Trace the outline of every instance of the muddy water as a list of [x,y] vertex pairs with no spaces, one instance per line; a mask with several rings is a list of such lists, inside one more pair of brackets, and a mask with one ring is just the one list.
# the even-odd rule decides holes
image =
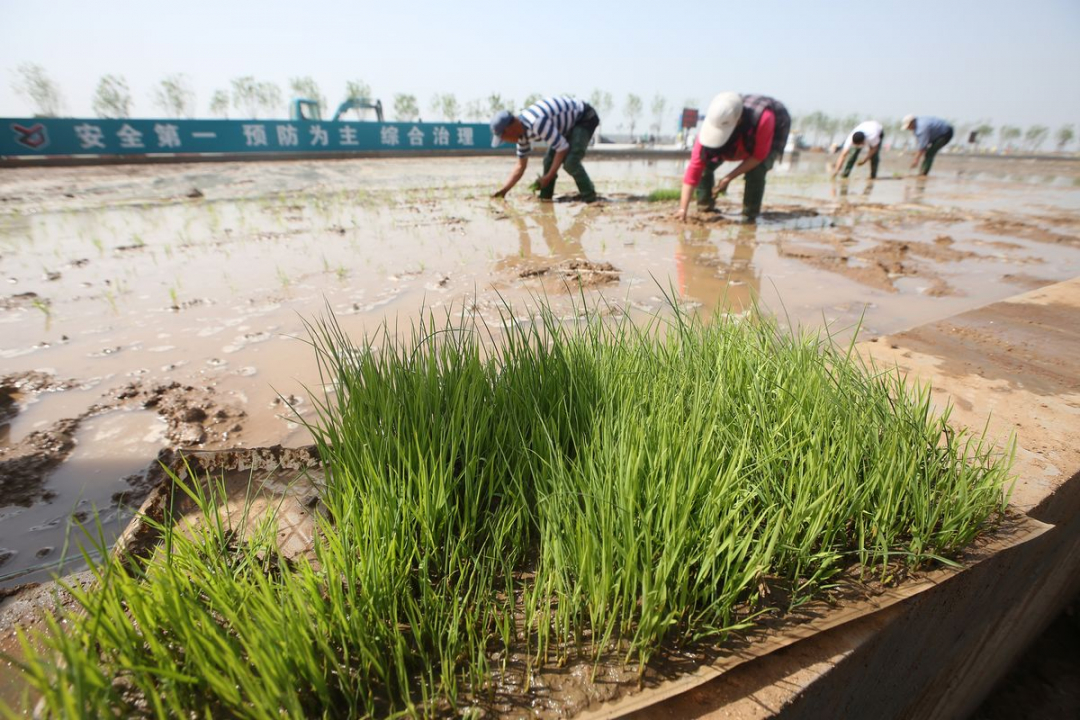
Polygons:
[[121,497],[130,490],[129,477],[142,475],[164,444],[164,424],[156,413],[146,410],[112,412],[84,421],[75,435],[75,447],[62,464],[45,478],[44,491],[48,499],[28,508],[8,505],[0,508],[0,549],[8,558],[2,569],[3,576],[22,582],[44,579],[53,571],[69,572],[82,566],[78,545],[111,544],[124,528],[131,514]]
[[[755,226],[737,223],[742,183],[737,181],[717,212],[683,225],[670,219],[675,204],[644,202],[649,190],[678,187],[683,164],[676,160],[592,160],[589,167],[606,204],[538,203],[521,188],[505,202],[487,198],[511,169],[506,158],[221,164],[4,171],[0,185],[0,378],[42,370],[70,389],[18,389],[13,411],[0,418],[0,474],[18,457],[33,455],[50,429],[63,440],[76,433],[73,450],[55,449],[56,459],[25,509],[0,496],[0,547],[19,548],[0,573],[7,576],[43,547],[63,547],[64,517],[92,503],[104,511],[121,478],[139,470],[161,446],[298,445],[309,441],[279,394],[310,414],[312,392],[323,392],[302,323],[332,309],[346,330],[358,337],[387,321],[408,324],[420,309],[462,308],[487,323],[497,323],[501,297],[519,306],[542,293],[567,317],[579,281],[588,302],[602,295],[640,316],[664,309],[667,290],[692,312],[742,311],[756,298],[796,323],[830,325],[841,337],[862,319],[864,334],[889,333],[965,310],[1080,273],[1080,163],[940,159],[928,180],[893,177],[904,170],[899,159],[886,158],[880,179],[870,184],[863,171],[844,184],[829,181],[825,155],[806,154],[770,172],[764,219]],[[156,439],[155,410],[98,416],[93,413],[148,406],[172,383],[169,431]],[[75,429],[59,427],[90,412]],[[558,191],[570,193],[573,184],[561,178]],[[116,433],[105,423],[133,423]]]

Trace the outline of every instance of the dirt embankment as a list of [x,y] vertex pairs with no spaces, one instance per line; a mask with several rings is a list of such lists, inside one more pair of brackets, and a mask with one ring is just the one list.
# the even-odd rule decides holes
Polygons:
[[[152,383],[137,380],[104,397],[80,414],[56,421],[46,429],[33,431],[17,441],[0,447],[0,506],[27,506],[50,499],[52,493],[44,487],[47,476],[69,456],[75,446],[75,435],[84,420],[107,412],[125,409],[147,409],[157,413],[166,423],[165,437],[170,448],[219,448],[235,442],[243,427],[246,411],[218,398],[213,388],[198,388],[178,383]],[[11,423],[19,413],[20,402],[45,392],[60,392],[75,387],[75,380],[59,380],[42,371],[0,376],[0,425]],[[148,490],[144,474],[130,477],[131,493],[122,499],[128,504],[137,503]]]

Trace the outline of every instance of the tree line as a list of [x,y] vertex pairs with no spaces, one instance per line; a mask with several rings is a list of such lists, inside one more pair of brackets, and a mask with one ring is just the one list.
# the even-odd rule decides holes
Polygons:
[[[288,112],[283,93],[277,84],[248,75],[232,79],[228,86],[213,91],[207,108],[214,117],[271,118]],[[996,135],[1000,149],[1036,151],[1052,133],[1049,127],[1037,124],[1026,128],[1005,124],[997,127],[986,121],[959,123],[952,121],[960,139],[966,139],[972,131],[976,133],[976,147],[984,146]],[[485,98],[460,102],[454,93],[436,93],[428,102],[429,120],[485,122],[498,111],[516,109],[513,100],[495,92]],[[12,89],[29,101],[40,117],[57,117],[63,114],[63,98],[59,87],[39,64],[25,63],[17,67]],[[193,118],[196,113],[196,94],[187,76],[178,73],[167,76],[153,87],[150,96],[152,106],[166,118]],[[817,111],[792,119],[792,127],[812,144],[828,146],[844,138],[864,117],[854,114],[842,117]],[[129,118],[134,104],[132,94],[123,75],[106,74],[99,81],[92,99],[92,110],[100,118]],[[634,140],[645,112],[645,101],[637,94],[629,93],[617,110],[612,94],[596,89],[587,99],[608,127],[614,124],[606,118],[621,117],[625,121],[616,128],[625,129]],[[288,87],[291,96],[316,101],[323,117],[330,111],[326,98],[317,82],[310,76],[290,78]],[[411,122],[422,120],[421,103],[414,94],[394,94],[388,114],[396,121]],[[667,99],[657,93],[649,104],[648,133],[661,135],[669,107]],[[910,134],[902,130],[899,118],[882,121],[888,139],[899,146],[910,142]],[[345,82],[345,98],[372,99],[371,86],[359,79]],[[1064,124],[1055,131],[1053,137],[1058,150],[1063,151],[1077,139],[1074,124]],[[541,98],[540,94],[529,94],[517,108],[524,108]],[[698,100],[688,97],[680,107],[697,108]]]

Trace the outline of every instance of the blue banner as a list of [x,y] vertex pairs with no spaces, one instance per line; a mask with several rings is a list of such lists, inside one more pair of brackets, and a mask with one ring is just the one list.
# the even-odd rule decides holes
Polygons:
[[491,130],[487,124],[461,123],[414,123],[347,121],[209,120],[71,119],[36,118],[25,119],[0,118],[0,156],[133,155],[220,153],[235,154],[260,153],[336,153],[388,151],[442,151],[491,150]]

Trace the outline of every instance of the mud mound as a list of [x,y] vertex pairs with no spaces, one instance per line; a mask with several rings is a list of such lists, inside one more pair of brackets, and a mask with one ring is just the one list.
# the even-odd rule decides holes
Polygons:
[[564,261],[551,265],[544,265],[528,268],[519,272],[518,277],[522,279],[526,279],[542,277],[559,279],[567,283],[589,287],[593,287],[609,283],[619,282],[621,272],[610,263],[606,262],[595,262],[583,259],[573,259]]

